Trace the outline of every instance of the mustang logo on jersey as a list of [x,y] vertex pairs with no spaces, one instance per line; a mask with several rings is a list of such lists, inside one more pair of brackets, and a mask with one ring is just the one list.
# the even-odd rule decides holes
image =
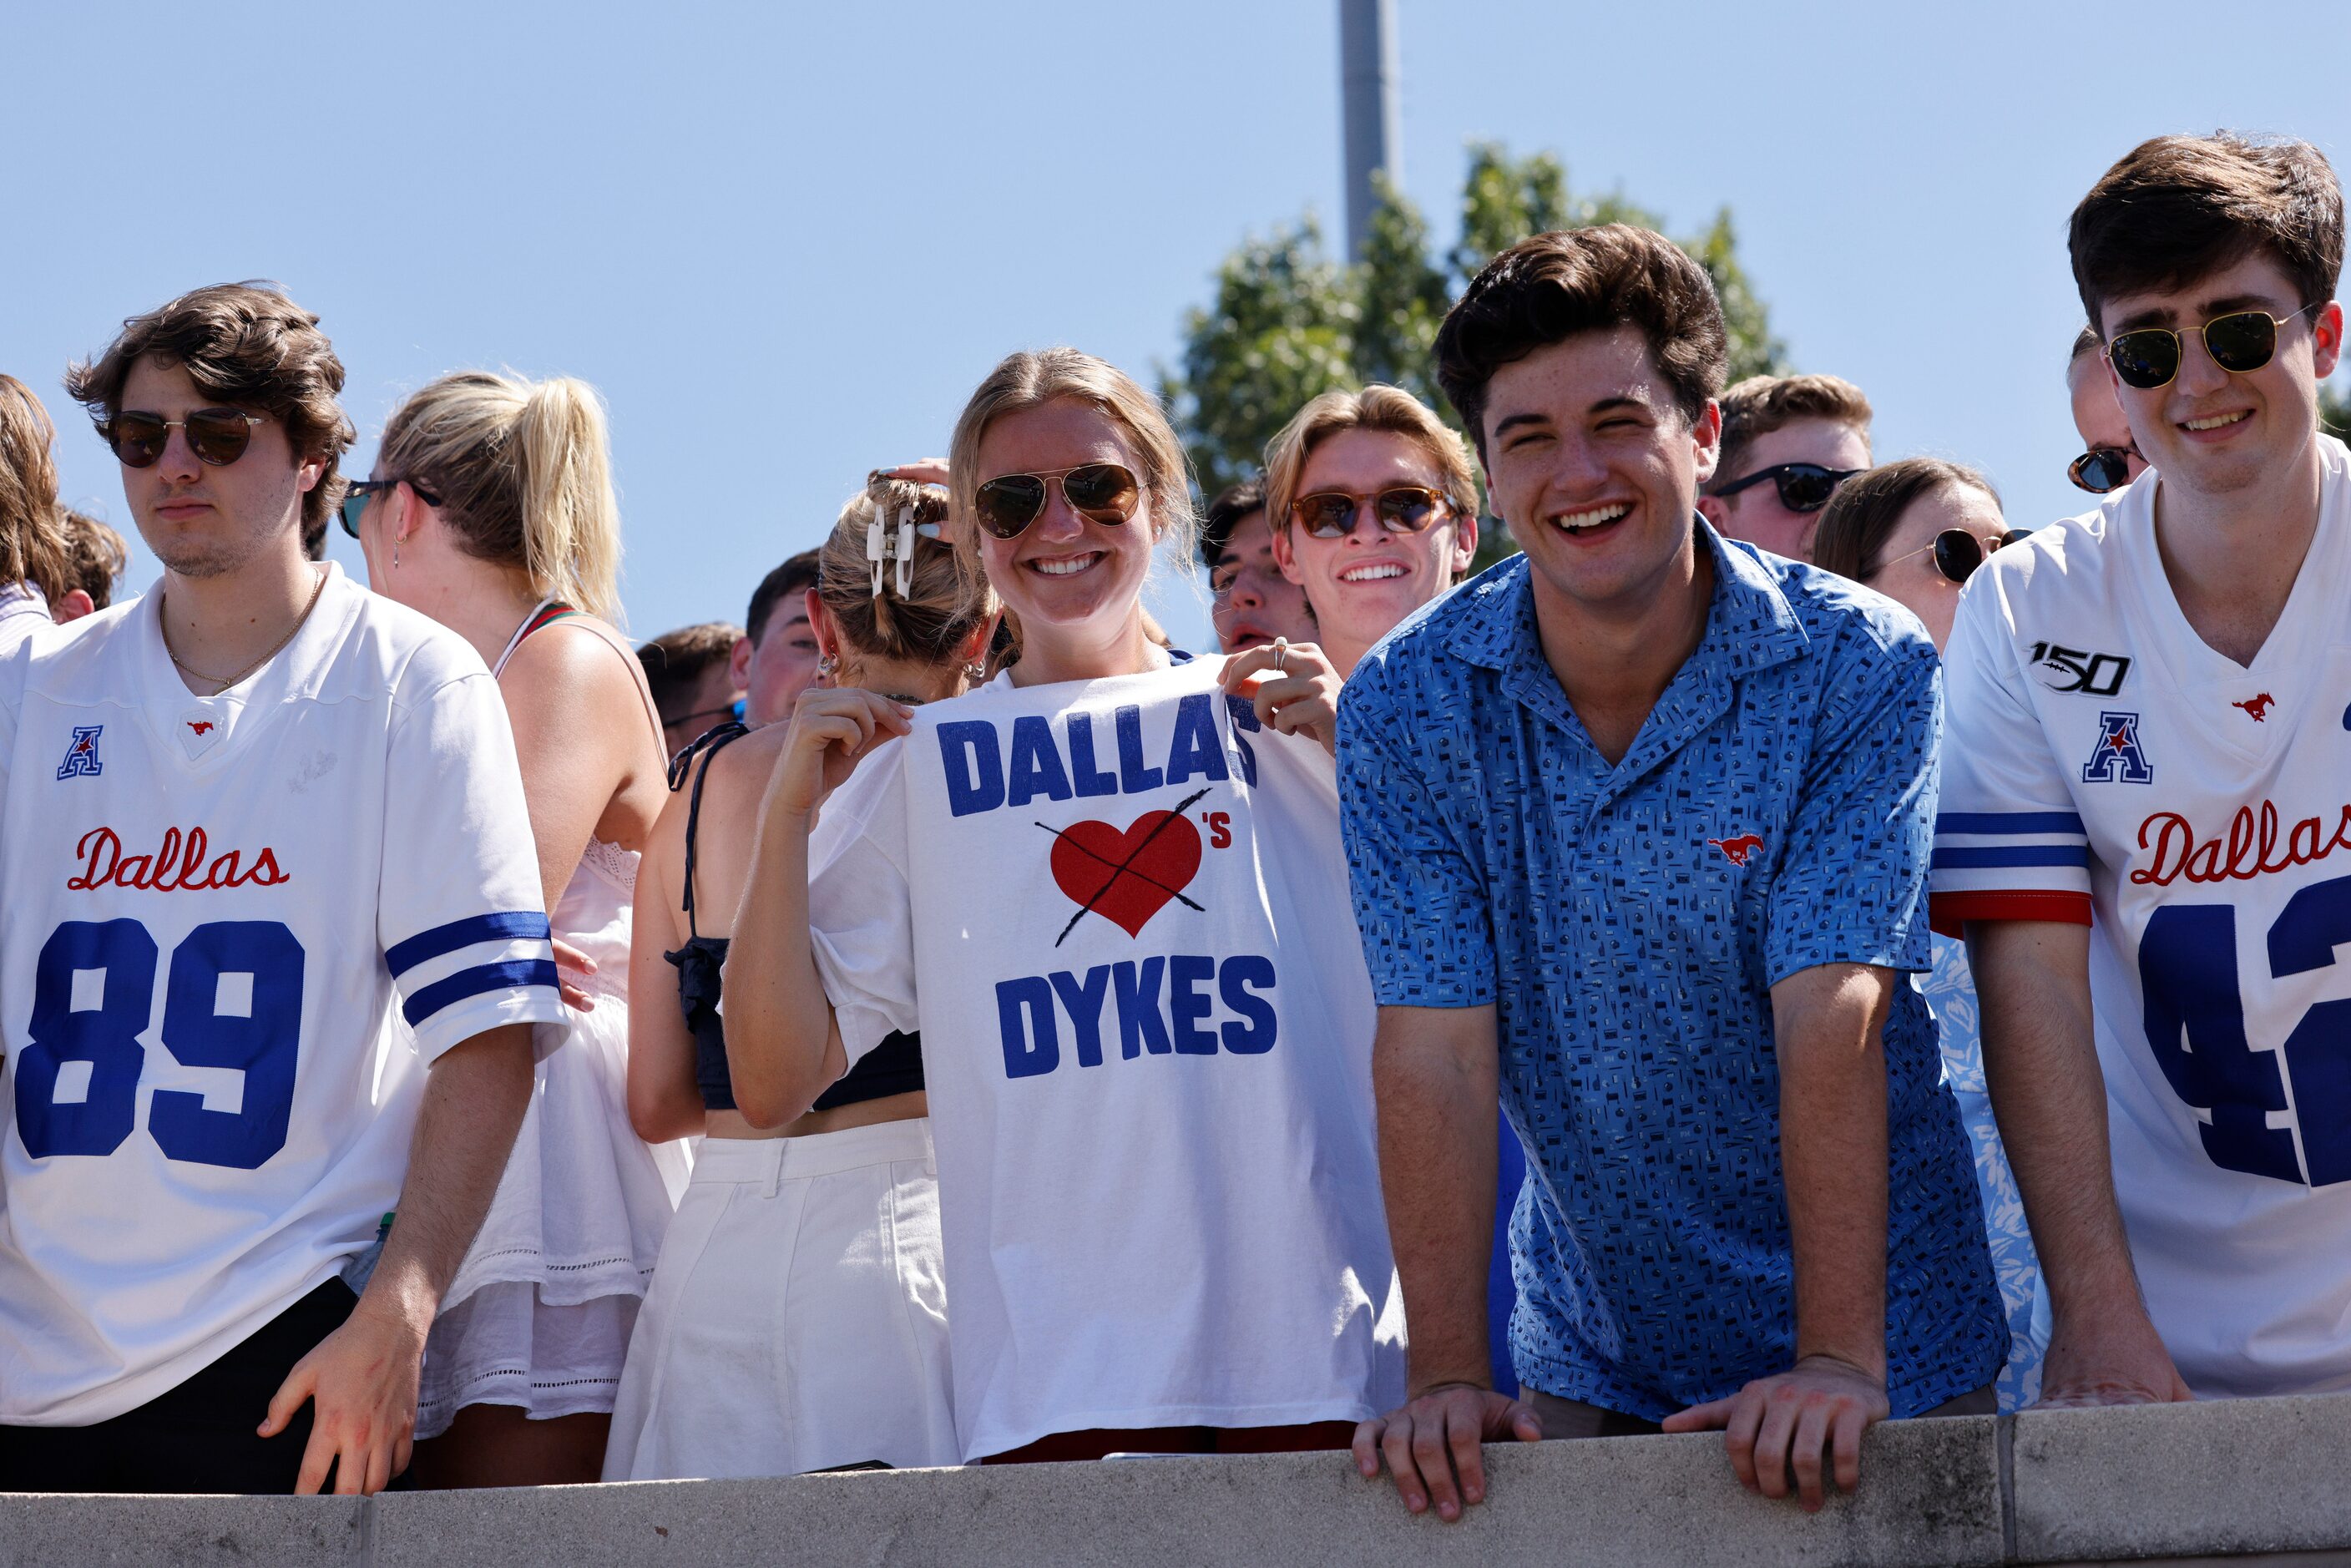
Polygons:
[[2100,714],[2101,729],[2098,741],[2090,759],[2083,766],[2082,776],[2084,783],[2120,781],[2143,784],[2152,782],[2153,771],[2143,752],[2138,735],[2139,716],[2136,713],[2107,711]]
[[2275,702],[2271,694],[2263,692],[2246,701],[2231,703],[2231,706],[2242,710],[2256,723],[2265,722],[2267,713]]
[[55,777],[60,781],[78,776],[98,777],[102,773],[102,765],[99,758],[98,742],[104,726],[74,727],[69,746]]
[[102,826],[84,834],[75,848],[77,862],[87,862],[86,869],[67,882],[68,891],[90,891],[110,886],[155,892],[229,890],[251,885],[277,886],[292,879],[279,865],[272,848],[265,847],[246,864],[243,852],[232,850],[207,862],[208,838],[203,827],[191,828],[184,836],[177,827],[167,828],[155,852],[125,855],[120,836],[110,828]]
[[1748,864],[1751,855],[1764,847],[1764,840],[1760,836],[1750,832],[1727,840],[1710,838],[1706,841],[1709,845],[1718,849],[1731,864],[1743,868]]

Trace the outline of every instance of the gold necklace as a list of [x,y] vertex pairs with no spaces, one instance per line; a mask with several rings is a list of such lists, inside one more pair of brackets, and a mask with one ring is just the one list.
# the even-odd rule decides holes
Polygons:
[[300,614],[279,639],[258,657],[228,678],[219,677],[196,669],[187,664],[172,649],[164,613],[169,602],[159,596],[159,626],[162,627],[167,654],[177,668],[186,674],[214,684],[216,689],[212,695],[217,695],[246,678],[288,644],[305,623],[321,594],[328,573],[319,570],[310,597]]

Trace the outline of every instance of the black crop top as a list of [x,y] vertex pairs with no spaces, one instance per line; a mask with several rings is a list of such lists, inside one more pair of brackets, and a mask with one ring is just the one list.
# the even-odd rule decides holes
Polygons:
[[[690,938],[682,948],[664,955],[679,970],[679,1002],[695,1047],[695,1078],[706,1110],[736,1110],[720,1010],[721,972],[730,945],[726,937],[701,937],[695,920],[695,878],[699,809],[709,760],[724,747],[749,731],[739,722],[716,727],[680,752],[671,766],[669,783],[673,791],[682,786],[690,768],[694,779],[685,838],[684,912],[688,915]],[[814,1102],[811,1110],[823,1111],[925,1088],[918,1035],[893,1032]]]

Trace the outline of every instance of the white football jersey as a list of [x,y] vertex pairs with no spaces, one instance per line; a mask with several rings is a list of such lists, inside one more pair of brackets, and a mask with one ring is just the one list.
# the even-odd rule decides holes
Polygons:
[[401,1191],[424,1076],[383,1055],[412,1047],[390,1024],[398,1006],[424,1061],[498,1024],[564,1023],[525,800],[504,703],[478,656],[458,636],[329,570],[313,612],[291,643],[246,685],[214,697],[190,695],[162,639],[156,593],[89,619],[0,663],[0,1424],[89,1425],[138,1406],[184,1381],[326,1280],[371,1242]]
[[2252,666],[2243,668],[2205,644],[2181,612],[2158,555],[2152,512],[2159,478],[2151,472],[2089,516],[2054,525],[1995,555],[1963,594],[1947,661],[1948,715],[1931,899],[1936,928],[1953,934],[1969,918],[2086,921],[2096,1046],[2106,1086],[2115,1182],[2149,1310],[2185,1380],[2201,1396],[2351,1390],[2351,956],[2336,961],[2351,924],[2351,451],[2324,436],[2320,524],[2283,613]]

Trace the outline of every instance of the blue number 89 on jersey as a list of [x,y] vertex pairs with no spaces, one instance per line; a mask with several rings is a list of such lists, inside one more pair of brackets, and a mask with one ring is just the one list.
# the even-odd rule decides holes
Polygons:
[[[172,954],[160,1036],[164,1048],[183,1066],[238,1070],[244,1073],[243,1101],[235,1113],[210,1110],[197,1092],[157,1090],[151,1098],[147,1132],[170,1159],[242,1169],[256,1169],[286,1145],[298,1065],[306,955],[290,930],[280,923],[221,921],[195,926]],[[152,1018],[159,950],[140,921],[121,919],[60,924],[39,953],[28,1039],[16,1064],[15,1098],[18,1133],[30,1157],[111,1155],[132,1134],[145,1051],[138,1038]],[[66,1067],[87,1062],[89,1075],[78,1099],[57,1097]],[[77,976],[96,973],[103,979],[77,995]]]

